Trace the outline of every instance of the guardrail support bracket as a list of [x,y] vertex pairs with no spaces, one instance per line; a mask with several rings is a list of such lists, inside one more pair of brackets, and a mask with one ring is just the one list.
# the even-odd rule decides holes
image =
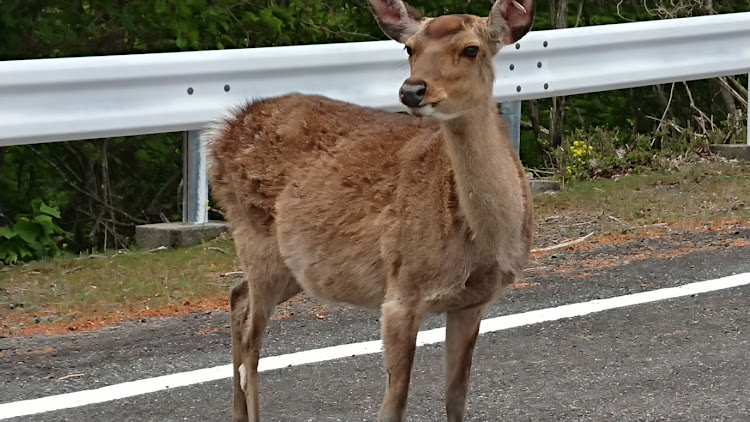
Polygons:
[[201,135],[201,131],[184,131],[183,151],[183,223],[188,224],[205,224],[208,220],[208,190],[207,163],[204,149],[202,148]]

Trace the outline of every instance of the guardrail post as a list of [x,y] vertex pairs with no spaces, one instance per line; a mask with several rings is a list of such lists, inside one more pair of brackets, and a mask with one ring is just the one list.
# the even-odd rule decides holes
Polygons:
[[746,141],[748,146],[750,146],[750,72],[748,75],[748,106],[747,115],[748,113],[747,122],[747,137]]
[[520,137],[521,107],[521,101],[513,101],[501,103],[501,111],[509,125],[511,141],[516,152],[520,155]]
[[196,130],[184,132],[183,149],[183,223],[188,224],[202,224],[208,222],[208,183],[206,167],[207,163],[204,150],[201,146],[201,132]]

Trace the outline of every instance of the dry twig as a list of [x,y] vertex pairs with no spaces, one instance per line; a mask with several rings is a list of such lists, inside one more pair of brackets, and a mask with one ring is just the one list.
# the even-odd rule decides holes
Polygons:
[[725,87],[726,91],[728,92],[745,107],[748,107],[748,102],[746,98],[747,96],[747,91],[744,92],[744,96],[738,92],[727,82],[727,78],[721,77],[715,78],[719,84]]
[[576,223],[574,224],[559,226],[559,228],[569,228],[573,227],[584,226],[593,223],[597,221],[597,218],[596,218],[583,222]]
[[674,91],[675,83],[672,83],[671,86],[670,93],[667,104],[664,111],[659,123],[659,124],[656,129],[657,133],[661,128],[664,123],[665,119],[670,108],[673,97]]
[[561,244],[539,249],[534,249],[530,252],[541,252],[553,250],[563,248],[577,244],[583,242],[594,234],[594,231],[584,236],[577,239],[561,243]]
[[62,381],[70,379],[74,379],[83,377],[86,375],[83,373],[79,373],[77,374],[72,374],[61,377],[56,380],[58,381]]
[[78,271],[84,268],[83,266],[78,266],[80,267],[77,267],[63,271],[62,274],[62,275],[66,275],[70,273]]
[[711,131],[716,129],[715,123],[714,125],[712,118],[707,115],[699,108],[697,106],[692,95],[692,93],[688,86],[687,82],[683,82],[690,104],[691,109],[695,110],[699,115],[696,119],[703,129],[704,135],[708,134],[710,130],[706,128],[705,123],[707,120],[711,127]]

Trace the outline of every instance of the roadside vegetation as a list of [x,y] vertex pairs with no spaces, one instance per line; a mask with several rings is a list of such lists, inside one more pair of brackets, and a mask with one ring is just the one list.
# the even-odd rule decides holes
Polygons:
[[[227,309],[228,290],[242,278],[231,237],[225,236],[191,248],[161,251],[127,249],[97,254],[68,255],[57,258],[48,258],[22,265],[0,267],[0,335],[67,332],[100,328],[117,321],[154,316],[167,316],[204,310]],[[672,170],[591,181],[571,181],[562,192],[535,197],[537,225],[534,248],[547,248],[578,237],[584,232],[593,234],[586,240],[601,244],[621,239],[623,234],[633,237],[654,235],[653,229],[674,227],[686,230],[701,230],[707,227],[746,226],[750,216],[750,164],[705,161],[684,165]]]
[[[237,281],[239,269],[231,239],[226,236],[193,248],[152,252],[134,248],[135,225],[181,220],[182,134],[162,134],[31,145],[0,147],[0,336],[20,333],[73,331],[99,327],[116,320],[226,307],[227,289]],[[747,75],[523,102],[521,156],[527,169],[536,176],[562,181],[564,191],[536,198],[538,229],[536,247],[547,247],[590,232],[593,239],[678,224],[719,224],[723,221],[746,222],[750,217],[750,169],[747,164],[725,162],[709,153],[709,144],[747,142]],[[304,0],[178,0],[172,1],[53,0],[42,2],[0,1],[0,60],[7,60],[261,47],[375,40],[383,38],[364,0],[327,0],[321,3]],[[747,0],[714,1],[660,0],[617,2],[602,0],[538,0],[535,30],[539,30],[748,11]],[[427,16],[454,13],[486,14],[492,3],[451,0],[412,0],[412,4]],[[211,219],[222,219],[221,210],[211,210]]]
[[181,312],[205,309],[221,309],[228,306],[227,295],[230,287],[238,281],[239,269],[233,241],[225,235],[196,247],[163,251],[122,250],[98,254],[69,255],[52,259],[41,260],[22,265],[0,267],[0,334],[10,335],[15,331],[38,332],[73,331],[99,328],[114,321],[153,316],[166,316]]
[[[32,145],[0,147],[0,249],[0,263],[29,262],[42,257],[132,248],[135,225],[181,219],[182,141],[180,133],[163,134]],[[384,37],[369,13],[367,0],[328,0],[316,3],[305,0],[178,0],[173,1],[129,0],[51,0],[43,2],[13,1],[0,2],[0,60],[9,60],[218,49],[248,48],[319,43],[370,41]],[[527,168],[541,175],[564,181],[599,179],[668,169],[703,157],[709,143],[745,143],[747,114],[747,77],[739,76],[523,102],[521,157]],[[602,0],[538,0],[534,30],[563,28],[747,11],[747,0],[714,1],[660,0],[617,2]],[[492,1],[415,0],[411,1],[423,14],[468,13],[487,15]],[[56,212],[40,215],[33,205],[42,203]],[[211,218],[221,219],[220,210],[211,211]]]

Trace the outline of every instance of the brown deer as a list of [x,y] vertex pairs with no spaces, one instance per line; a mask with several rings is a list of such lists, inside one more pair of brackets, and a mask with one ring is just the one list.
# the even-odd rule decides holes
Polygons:
[[259,385],[257,369],[263,335],[275,306],[303,290],[316,297],[381,310],[387,386],[378,421],[404,421],[417,332],[426,313],[447,313],[447,327],[445,351],[447,420],[463,421],[472,356],[484,308],[521,274],[532,244],[533,204],[524,170],[508,139],[510,133],[492,98],[494,75],[492,59],[503,45],[514,43],[529,31],[534,15],[534,0],[497,0],[487,18],[465,15],[426,18],[401,0],[370,0],[380,27],[390,37],[406,46],[412,73],[400,88],[400,100],[419,118],[380,111],[317,96],[292,95],[252,102],[209,131],[210,179],[214,195],[230,223],[246,279],[231,291],[231,326],[234,375],[234,421],[259,421]]

